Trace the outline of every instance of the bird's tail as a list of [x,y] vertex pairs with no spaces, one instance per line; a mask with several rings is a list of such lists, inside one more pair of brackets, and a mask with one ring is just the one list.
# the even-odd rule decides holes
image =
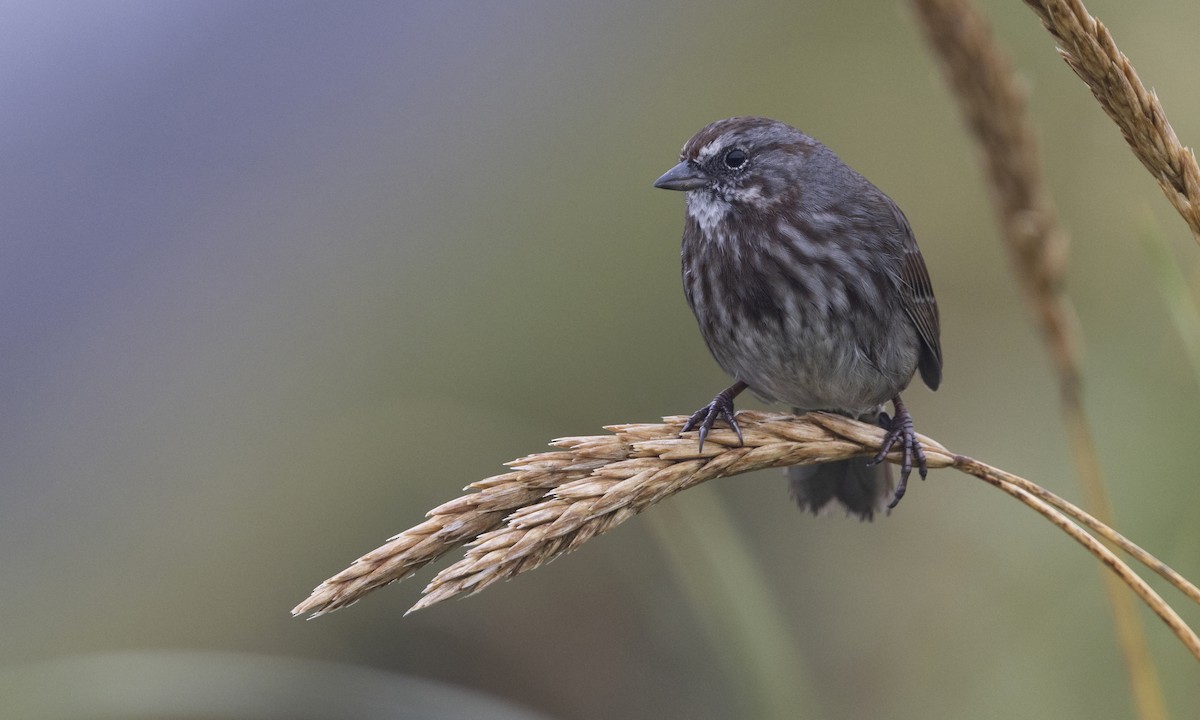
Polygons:
[[845,460],[813,465],[795,466],[787,468],[791,494],[801,508],[818,514],[830,507],[835,500],[850,514],[856,515],[862,520],[872,520],[875,513],[884,511],[891,498],[894,484],[889,464],[868,465],[870,457],[856,457]]

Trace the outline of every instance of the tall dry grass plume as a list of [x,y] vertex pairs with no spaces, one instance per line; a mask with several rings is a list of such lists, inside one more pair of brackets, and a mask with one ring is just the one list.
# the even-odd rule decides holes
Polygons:
[[[1110,525],[1115,523],[1098,456],[1094,435],[1084,407],[1081,350],[1074,306],[1066,292],[1065,276],[1068,242],[1043,181],[1035,131],[1026,109],[1025,92],[1007,57],[994,40],[986,20],[968,0],[912,0],[918,20],[956,98],[966,123],[981,151],[992,202],[1017,275],[1034,310],[1055,369],[1062,408],[1072,456],[1088,510]],[[1103,575],[1118,639],[1128,672],[1138,716],[1144,720],[1163,720],[1167,715],[1163,693],[1136,606],[1115,576]]]
[[1091,14],[1080,0],[1024,0],[1038,14],[1047,30],[1059,41],[1059,52],[1074,71],[1088,86],[1104,110],[1117,125],[1136,156],[1157,181],[1167,198],[1188,225],[1196,240],[1200,243],[1200,171],[1194,153],[1179,142],[1154,91],[1146,89],[1130,61],[1119,49],[1107,28]]

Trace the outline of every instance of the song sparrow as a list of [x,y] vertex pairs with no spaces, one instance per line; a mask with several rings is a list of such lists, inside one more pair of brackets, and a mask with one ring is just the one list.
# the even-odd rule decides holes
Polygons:
[[[679,163],[656,181],[655,187],[686,192],[686,217],[682,245],[683,285],[709,351],[735,382],[687,420],[684,432],[698,427],[700,447],[718,417],[742,437],[733,412],[733,398],[747,388],[765,400],[787,403],[798,411],[825,410],[879,422],[888,432],[879,452],[869,461],[863,458],[788,469],[792,491],[800,505],[816,513],[834,499],[865,520],[886,505],[892,509],[903,496],[914,459],[922,477],[927,474],[925,456],[900,395],[918,369],[925,384],[936,391],[941,378],[939,315],[926,267],[906,218],[894,202],[822,144],[785,123],[761,117],[735,117],[711,123],[685,143]],[[900,483],[895,488],[882,460],[896,442],[904,449]],[[880,411],[889,399],[895,407],[893,419]]]

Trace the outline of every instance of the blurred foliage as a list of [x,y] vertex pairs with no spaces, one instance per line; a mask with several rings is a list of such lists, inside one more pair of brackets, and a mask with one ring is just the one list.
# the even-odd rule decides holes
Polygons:
[[[277,3],[35,3],[8,6],[0,48],[5,204],[0,442],[1,663],[12,680],[85,654],[155,651],[287,656],[433,679],[499,696],[555,718],[740,717],[758,707],[712,628],[720,602],[696,602],[689,576],[744,577],[730,558],[753,552],[759,597],[808,676],[793,696],[833,718],[1123,717],[1127,688],[1094,561],[1039,518],[977,482],[944,471],[913,487],[897,512],[872,524],[800,515],[774,472],[701,487],[520,581],[401,619],[425,575],[314,623],[294,621],[286,612],[318,582],[508,459],[540,449],[549,438],[692,410],[724,385],[681,297],[678,262],[682,199],[649,186],[695,129],[718,117],[751,113],[779,117],[819,137],[899,202],[916,229],[942,305],[946,376],[941,391],[905,397],[923,432],[952,447],[1076,497],[1048,365],[998,242],[972,146],[902,3],[605,3]],[[1030,87],[1051,189],[1073,240],[1070,280],[1088,350],[1087,395],[1121,530],[1195,581],[1200,575],[1194,436],[1200,413],[1192,368],[1142,244],[1148,212],[1193,292],[1200,251],[1028,9],[1015,2],[984,4]],[[1181,1],[1139,4],[1089,2],[1160,97],[1182,141],[1200,139],[1198,4]],[[742,546],[725,555],[681,556],[687,546],[660,540],[716,500]],[[1149,635],[1176,716],[1200,705],[1195,664],[1157,622]]]

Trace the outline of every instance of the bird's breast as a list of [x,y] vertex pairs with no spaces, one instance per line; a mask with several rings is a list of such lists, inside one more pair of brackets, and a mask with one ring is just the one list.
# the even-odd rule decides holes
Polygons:
[[716,234],[705,234],[699,218],[691,215],[683,251],[685,291],[706,343],[723,370],[746,383],[760,396],[806,409],[871,410],[906,386],[916,367],[918,348],[915,332],[893,303],[880,294],[887,289],[866,281],[845,252],[806,241],[788,240],[777,233],[748,237],[718,223]]

